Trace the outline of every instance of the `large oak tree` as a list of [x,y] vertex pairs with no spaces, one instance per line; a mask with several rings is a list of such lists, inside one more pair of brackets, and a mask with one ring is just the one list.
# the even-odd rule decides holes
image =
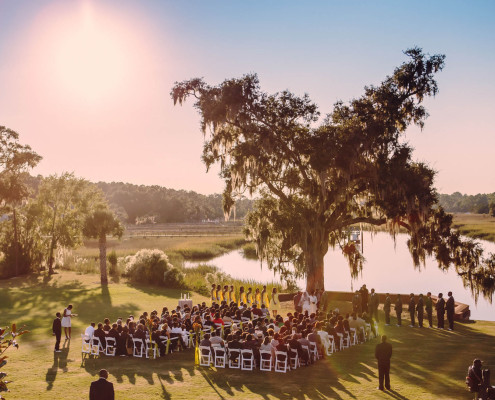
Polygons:
[[434,172],[427,164],[412,160],[412,149],[404,139],[405,130],[412,124],[422,127],[428,115],[422,103],[426,97],[437,95],[438,89],[434,75],[444,67],[444,55],[425,55],[419,47],[405,51],[408,59],[379,85],[365,87],[363,95],[347,103],[337,102],[331,112],[320,123],[320,113],[308,95],[297,96],[288,91],[272,94],[262,92],[257,76],[252,74],[211,86],[198,78],[174,84],[171,95],[175,103],[181,104],[191,96],[201,116],[201,127],[205,137],[203,160],[208,168],[218,162],[225,182],[224,203],[227,213],[233,204],[232,194],[247,191],[260,195],[255,207],[246,220],[246,233],[256,244],[259,257],[284,276],[307,276],[307,290],[324,289],[324,257],[330,247],[340,246],[349,263],[352,275],[356,276],[363,267],[363,257],[358,248],[348,240],[348,230],[357,223],[372,228],[384,225],[393,236],[402,229],[410,234],[409,246],[415,265],[420,265],[427,255],[434,255],[443,269],[453,265],[476,296],[481,292],[490,298],[494,288],[494,258],[483,260],[480,246],[470,240],[463,240],[451,227],[451,217],[437,205],[437,194],[433,186]]

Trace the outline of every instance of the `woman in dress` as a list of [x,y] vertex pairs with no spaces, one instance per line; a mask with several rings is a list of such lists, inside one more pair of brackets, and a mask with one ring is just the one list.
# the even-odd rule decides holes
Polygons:
[[252,288],[248,288],[247,295],[246,293],[247,301],[247,306],[250,307],[251,307],[253,303],[253,299]]
[[258,308],[261,306],[261,294],[259,288],[256,288],[255,291],[254,300],[254,304],[256,304]]
[[272,317],[275,318],[277,317],[278,313],[279,304],[279,300],[278,296],[277,289],[276,287],[273,287],[272,291],[272,295],[271,300],[269,304]]
[[241,303],[247,304],[247,299],[245,291],[243,286],[241,286],[239,290],[239,302],[238,306],[240,306]]
[[72,310],[73,306],[69,305],[65,310],[64,308],[63,317],[61,323],[61,325],[64,329],[64,331],[66,339],[70,339],[71,337],[71,318],[77,316],[77,314],[72,314]]
[[267,292],[267,288],[265,284],[261,292],[262,304],[265,304],[267,308],[268,306],[269,308],[269,301]]
[[234,287],[233,285],[230,286],[229,295],[229,301],[232,302],[236,303],[236,299]]

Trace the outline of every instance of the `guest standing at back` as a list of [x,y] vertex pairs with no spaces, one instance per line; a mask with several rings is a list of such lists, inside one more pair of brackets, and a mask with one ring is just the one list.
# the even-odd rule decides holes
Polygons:
[[59,348],[61,339],[62,328],[61,330],[61,316],[60,312],[56,312],[56,317],[53,322],[52,327],[53,334],[56,338],[55,348],[54,351],[57,352],[62,352]]
[[448,298],[446,302],[446,310],[449,327],[448,329],[452,331],[454,328],[454,321],[455,305],[455,301],[452,295],[452,291],[448,291]]
[[375,357],[378,361],[379,381],[379,390],[384,390],[384,386],[388,390],[390,390],[390,361],[392,354],[392,348],[391,344],[387,342],[387,338],[384,334],[382,337],[382,342],[376,346],[375,351]]
[[115,400],[113,383],[107,381],[108,375],[108,371],[105,369],[101,369],[99,372],[99,380],[91,382],[89,398],[91,400]]
[[437,316],[437,327],[440,329],[444,329],[444,323],[445,305],[445,301],[443,298],[443,294],[439,293],[437,302],[435,308],[436,306]]

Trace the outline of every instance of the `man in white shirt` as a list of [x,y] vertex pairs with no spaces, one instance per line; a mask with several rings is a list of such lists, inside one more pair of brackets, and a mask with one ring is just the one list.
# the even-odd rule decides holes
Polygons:
[[95,330],[95,323],[93,322],[91,322],[90,326],[87,327],[85,331],[85,336],[92,338],[94,334]]
[[224,343],[223,339],[219,336],[217,334],[214,330],[211,334],[210,341],[212,345],[216,344],[220,344],[223,348],[224,345]]

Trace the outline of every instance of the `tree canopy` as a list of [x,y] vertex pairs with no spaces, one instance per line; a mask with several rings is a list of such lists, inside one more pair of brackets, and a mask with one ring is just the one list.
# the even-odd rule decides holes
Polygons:
[[323,258],[330,246],[340,246],[349,263],[352,275],[356,276],[363,267],[363,256],[348,238],[348,230],[357,224],[364,224],[371,229],[384,225],[393,236],[402,228],[410,234],[409,246],[415,265],[419,266],[427,255],[434,255],[443,269],[453,264],[477,297],[480,292],[490,297],[495,286],[493,260],[482,260],[479,246],[471,241],[464,241],[451,228],[451,218],[438,205],[438,196],[433,186],[434,172],[427,164],[412,160],[413,149],[404,140],[405,131],[412,123],[422,128],[428,115],[423,105],[424,98],[438,94],[435,74],[443,69],[445,56],[441,55],[426,55],[419,47],[404,51],[408,59],[379,85],[365,86],[363,95],[346,103],[338,101],[322,121],[317,107],[307,95],[297,96],[287,90],[273,94],[263,93],[256,74],[226,80],[214,87],[197,78],[174,84],[171,95],[175,104],[181,104],[191,96],[201,116],[201,128],[205,136],[203,160],[207,168],[218,162],[226,185],[223,197],[226,209],[233,204],[232,193],[256,193],[260,196],[246,220],[246,233],[256,244],[259,257],[285,277],[306,276],[308,291],[323,287]]

